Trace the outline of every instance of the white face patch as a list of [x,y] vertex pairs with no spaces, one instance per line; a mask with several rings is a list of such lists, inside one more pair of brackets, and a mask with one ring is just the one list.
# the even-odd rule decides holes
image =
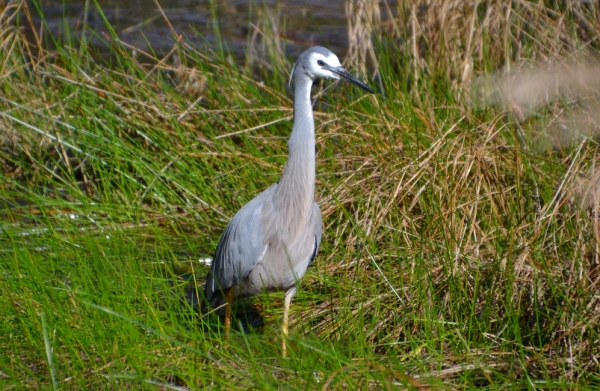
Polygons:
[[320,53],[313,52],[303,64],[306,72],[313,79],[317,78],[332,79],[337,80],[341,78],[336,74],[325,68],[327,66],[334,68],[340,67],[341,64],[338,58],[333,54],[326,56]]
[[337,56],[332,53],[328,56],[326,57],[319,53],[314,53],[315,56],[320,57],[330,66],[334,67],[338,67],[342,65],[341,64]]

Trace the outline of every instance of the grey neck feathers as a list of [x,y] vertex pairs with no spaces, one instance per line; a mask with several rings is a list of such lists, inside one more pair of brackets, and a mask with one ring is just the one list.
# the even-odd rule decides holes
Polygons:
[[288,142],[289,156],[286,164],[275,195],[274,204],[285,222],[284,226],[296,225],[297,229],[304,224],[308,224],[313,208],[315,185],[315,131],[313,113],[310,94],[313,81],[302,73],[300,69],[296,69],[295,76],[294,109],[294,116],[292,133]]

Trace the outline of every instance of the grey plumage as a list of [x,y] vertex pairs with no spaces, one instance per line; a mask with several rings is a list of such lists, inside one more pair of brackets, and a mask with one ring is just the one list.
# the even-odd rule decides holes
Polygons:
[[263,291],[285,290],[284,331],[287,335],[287,320],[289,305],[296,291],[296,286],[316,256],[321,241],[322,221],[320,207],[314,202],[316,165],[315,158],[315,131],[313,113],[310,96],[313,81],[318,78],[337,79],[343,78],[372,93],[369,87],[343,69],[337,57],[326,48],[314,47],[302,53],[293,68],[291,77],[295,81],[294,104],[294,118],[292,132],[288,142],[289,157],[279,182],[271,186],[241,208],[229,223],[218,244],[211,268],[206,279],[205,296],[212,307],[218,306],[226,302],[226,292],[237,286],[243,295],[255,295]]
[[[320,209],[312,199],[312,210],[302,219],[297,221],[296,227],[304,227],[290,234],[290,227],[283,226],[287,215],[276,208],[279,189],[286,183],[282,179],[278,184],[274,184],[239,210],[225,230],[217,248],[206,282],[205,295],[211,306],[216,307],[224,303],[223,291],[238,285],[244,295],[256,295],[262,291],[287,290],[295,286],[297,281],[302,278],[306,269],[314,258],[321,240],[322,221]],[[310,248],[302,245],[309,240]]]

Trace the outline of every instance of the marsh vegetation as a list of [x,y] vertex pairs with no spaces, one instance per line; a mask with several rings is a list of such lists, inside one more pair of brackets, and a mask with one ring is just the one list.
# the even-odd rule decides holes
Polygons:
[[[264,315],[263,329],[235,333],[226,349],[217,319],[199,314],[190,293],[200,289],[208,268],[202,260],[211,255],[228,220],[242,205],[279,178],[286,157],[292,110],[288,78],[294,59],[285,53],[303,48],[303,42],[286,41],[285,21],[266,7],[248,35],[243,59],[230,55],[226,39],[212,49],[194,47],[173,27],[174,44],[168,53],[158,55],[123,42],[108,22],[101,34],[81,23],[73,33],[54,36],[30,15],[40,4],[18,0],[0,0],[0,387],[4,389],[262,389],[551,388],[580,389],[600,385],[600,246],[598,173],[600,9],[596,1],[400,1],[396,4],[361,1],[347,2],[349,42],[345,65],[380,90],[378,96],[365,96],[341,84],[324,83],[314,89],[317,132],[317,200],[323,212],[324,232],[319,256],[303,280],[292,309],[287,359],[280,356],[281,294],[262,295],[254,304]],[[107,42],[109,57],[98,56],[89,44],[91,39]]]

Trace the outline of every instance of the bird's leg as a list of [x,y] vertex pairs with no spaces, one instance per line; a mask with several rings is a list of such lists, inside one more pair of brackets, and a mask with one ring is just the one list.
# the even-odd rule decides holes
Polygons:
[[296,293],[296,287],[293,287],[285,292],[284,301],[284,310],[282,328],[282,357],[286,357],[286,341],[288,337],[288,330],[289,310],[292,299]]
[[236,287],[231,287],[226,291],[225,296],[227,303],[227,305],[225,309],[225,318],[224,322],[225,328],[225,342],[228,343],[229,341],[229,337],[231,325],[231,310],[232,304],[234,297],[234,288]]

